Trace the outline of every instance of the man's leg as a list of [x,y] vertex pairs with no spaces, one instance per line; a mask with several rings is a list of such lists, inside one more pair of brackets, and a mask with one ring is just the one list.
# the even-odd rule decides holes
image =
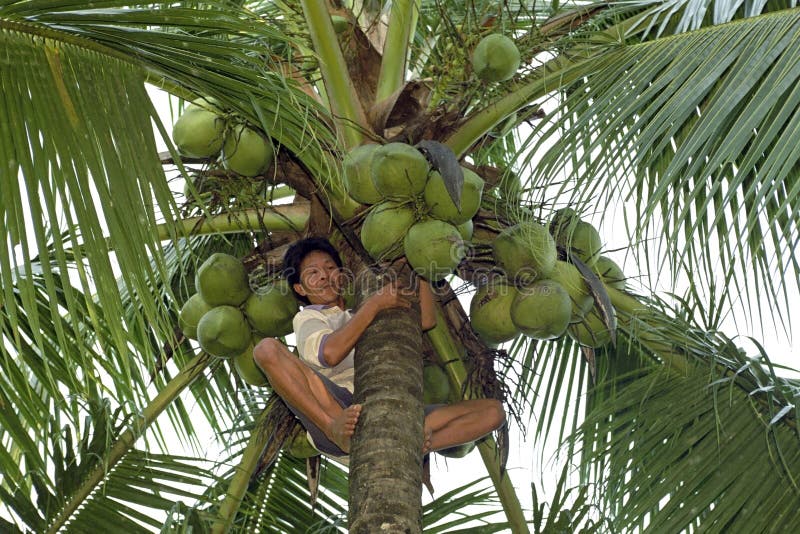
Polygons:
[[425,435],[423,449],[423,453],[444,449],[477,440],[501,426],[505,421],[505,412],[501,403],[494,399],[476,399],[462,401],[455,404],[441,407],[434,410],[425,417],[424,429]]
[[327,389],[318,375],[295,356],[280,342],[271,338],[265,338],[254,348],[254,361],[265,373],[273,389],[286,403],[291,405],[301,412],[344,452],[349,452],[350,443],[362,406],[356,404],[343,408]]

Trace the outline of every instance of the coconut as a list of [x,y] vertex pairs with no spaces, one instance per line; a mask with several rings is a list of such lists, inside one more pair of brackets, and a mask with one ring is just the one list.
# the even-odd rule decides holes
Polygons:
[[556,225],[553,235],[558,245],[564,248],[568,255],[573,254],[590,267],[594,265],[599,257],[602,246],[602,241],[598,232],[591,224],[581,220],[573,220],[563,224]]
[[246,300],[251,293],[246,272],[243,263],[237,258],[228,254],[219,252],[213,254],[201,265],[196,274],[195,283],[198,292],[209,306],[227,305],[239,306]]
[[520,290],[511,305],[510,314],[513,323],[523,334],[536,339],[545,340],[558,338],[564,333],[569,324],[572,313],[572,304],[569,294],[560,284],[552,280],[540,280],[529,286]]
[[448,402],[450,391],[450,382],[444,370],[440,365],[432,364],[423,366],[423,403],[427,405],[434,404],[443,404]]
[[240,354],[235,357],[233,361],[235,369],[244,382],[253,386],[260,387],[268,385],[268,380],[260,368],[255,362],[253,355],[253,342]]
[[527,284],[543,278],[547,278],[553,269],[557,258],[557,253],[554,239],[543,225],[531,221],[520,223],[503,230],[492,243],[493,256],[496,262],[505,272],[508,278],[518,284]]
[[254,130],[243,125],[237,125],[226,139],[222,151],[222,162],[224,167],[241,175],[251,177],[263,174],[272,163],[274,156],[274,150],[271,144],[259,133]]
[[490,344],[498,344],[512,339],[518,335],[519,331],[511,319],[510,312],[511,306],[518,293],[514,286],[501,282],[491,282],[478,288],[473,297],[470,304],[470,322],[473,329],[481,339]]
[[298,424],[294,428],[284,443],[283,448],[287,453],[295,458],[302,459],[320,455],[320,451],[315,448],[308,439],[307,432],[302,426]]
[[462,458],[468,455],[476,446],[475,442],[469,442],[464,444],[440,450],[435,452],[441,455],[450,458]]
[[415,221],[414,211],[407,202],[385,201],[374,206],[370,211],[365,219],[361,229],[361,241],[367,251],[374,258],[379,261],[396,259],[403,254],[402,245],[404,237]]
[[570,325],[567,330],[568,336],[581,345],[593,348],[599,348],[608,344],[611,340],[611,333],[601,318],[597,310],[593,309],[591,312],[587,313],[582,322]]
[[464,241],[471,241],[473,234],[474,225],[472,220],[468,220],[461,224],[456,227],[459,233]]
[[335,33],[340,34],[347,30],[350,25],[350,21],[347,17],[340,15],[331,15],[331,20]]
[[412,225],[408,231],[403,241],[404,251],[409,263],[415,271],[429,281],[438,281],[453,271],[466,254],[466,249],[460,234],[454,226],[446,222],[434,219],[426,219]]
[[179,152],[189,157],[202,158],[212,157],[218,154],[222,147],[225,128],[225,119],[216,113],[198,106],[189,106],[179,117],[173,127],[172,137]]
[[419,195],[425,187],[430,166],[424,155],[414,147],[404,143],[395,142],[383,145],[376,149],[373,155],[371,165],[371,178],[376,189],[385,199],[402,199]]
[[376,144],[367,144],[356,147],[346,154],[343,161],[344,181],[345,188],[350,196],[355,200],[363,204],[376,204],[382,200],[382,196],[375,188],[371,175],[371,165],[374,152],[381,146]]
[[190,339],[197,340],[197,326],[202,316],[212,308],[198,293],[194,293],[183,305],[179,313],[179,326],[184,335]]
[[569,232],[569,228],[574,228],[574,226],[580,219],[579,215],[574,209],[567,207],[561,208],[553,212],[549,226],[550,233],[554,235],[565,229]]
[[572,264],[557,259],[553,270],[548,278],[557,282],[566,290],[570,297],[572,305],[572,315],[570,323],[580,322],[583,317],[593,306],[594,300],[590,293],[589,288],[586,282],[578,269]]
[[606,256],[600,255],[593,267],[595,271],[606,284],[608,286],[621,291],[625,289],[625,282],[626,278],[623,271],[618,264]]
[[293,332],[292,319],[299,310],[298,304],[286,281],[280,280],[261,291],[252,293],[244,303],[243,310],[249,323],[254,330],[264,337],[281,337]]
[[484,182],[480,176],[468,169],[463,168],[464,181],[461,189],[460,208],[456,207],[445,186],[444,180],[439,172],[433,171],[430,175],[423,193],[425,204],[429,207],[431,217],[443,220],[457,226],[473,218],[477,212],[480,206]]
[[236,306],[222,305],[213,308],[203,315],[197,326],[198,340],[203,350],[215,356],[225,358],[237,356],[247,349],[251,342],[252,335],[250,327],[242,312]]
[[507,80],[515,74],[520,64],[520,53],[513,40],[501,34],[492,34],[483,38],[474,49],[472,57],[472,64],[475,74],[482,80],[488,82],[497,82]]

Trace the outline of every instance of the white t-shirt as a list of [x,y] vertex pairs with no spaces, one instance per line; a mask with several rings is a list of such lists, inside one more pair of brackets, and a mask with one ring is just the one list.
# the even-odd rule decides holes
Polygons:
[[353,391],[354,363],[354,349],[337,365],[332,367],[327,364],[322,357],[322,348],[327,336],[345,325],[352,316],[350,310],[343,310],[337,306],[307,305],[293,317],[293,326],[296,337],[297,347],[301,359],[312,368],[316,370],[338,385]]

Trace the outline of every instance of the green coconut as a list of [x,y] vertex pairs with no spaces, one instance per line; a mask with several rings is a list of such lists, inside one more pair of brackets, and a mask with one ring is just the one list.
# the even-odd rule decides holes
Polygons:
[[376,190],[386,199],[403,199],[419,195],[424,189],[426,184],[430,166],[424,155],[414,147],[405,143],[393,142],[379,147],[373,154],[371,165],[371,177]]
[[304,459],[320,455],[320,451],[315,448],[308,439],[306,430],[302,426],[298,424],[294,428],[284,443],[283,448],[287,453],[295,458]]
[[252,335],[250,327],[243,313],[237,307],[226,305],[221,305],[213,308],[203,315],[197,326],[198,341],[203,350],[215,356],[225,358],[237,356],[247,349],[251,343]]
[[576,221],[572,220],[564,224],[556,225],[553,236],[557,244],[565,249],[568,255],[573,254],[577,256],[580,260],[590,267],[594,265],[599,257],[602,246],[602,240],[598,232],[591,224],[581,220]]
[[521,289],[511,305],[510,314],[513,323],[525,335],[536,339],[545,340],[557,338],[564,334],[569,324],[572,313],[572,302],[568,293],[559,283],[552,280],[540,280],[531,285]]
[[409,229],[403,241],[404,252],[409,263],[415,271],[428,280],[437,281],[450,274],[466,255],[466,248],[459,232],[453,225],[436,219],[426,219],[413,224]]
[[475,442],[469,442],[464,444],[436,451],[439,454],[446,457],[455,459],[464,457],[468,455],[476,446]]
[[495,82],[504,81],[513,77],[520,65],[520,53],[513,40],[506,36],[499,34],[492,34],[483,38],[474,49],[472,57],[472,64],[475,74],[482,80],[488,82]]
[[597,273],[607,286],[614,288],[621,291],[625,289],[626,284],[625,280],[626,280],[625,274],[618,264],[606,256],[600,255],[593,267],[594,271]]
[[268,380],[260,368],[256,363],[253,356],[253,342],[240,354],[235,357],[233,361],[235,369],[244,382],[252,386],[260,387],[268,385]]
[[361,232],[361,241],[367,251],[373,258],[379,261],[388,261],[400,257],[403,253],[402,243],[404,238],[416,219],[413,208],[407,203],[392,201],[384,201],[374,206],[369,212],[362,225]]
[[510,227],[502,231],[492,243],[492,250],[495,261],[504,271],[509,279],[518,284],[528,284],[540,279],[547,278],[553,270],[557,256],[557,252],[554,239],[543,225],[529,220]]
[[331,15],[331,20],[334,30],[337,34],[341,34],[348,29],[350,25],[350,21],[347,17],[340,15]]
[[274,150],[270,142],[259,133],[254,130],[243,125],[238,125],[227,135],[222,151],[222,163],[225,168],[244,176],[253,177],[264,173],[274,161]]
[[211,255],[199,268],[196,274],[195,283],[198,292],[209,306],[227,305],[239,306],[247,299],[251,292],[246,271],[242,261],[231,255],[219,252]]
[[246,318],[253,329],[264,337],[281,337],[293,332],[292,319],[299,310],[298,304],[286,281],[281,280],[260,291],[251,293],[245,302],[243,308]]
[[463,241],[469,241],[472,239],[474,227],[473,221],[470,219],[461,224],[456,227],[462,237]]
[[511,318],[510,311],[512,304],[518,293],[514,286],[501,282],[492,282],[479,287],[474,294],[470,304],[470,324],[478,336],[487,343],[495,345],[511,340],[519,334],[519,330]]
[[569,232],[569,228],[573,228],[580,220],[580,216],[573,208],[565,207],[554,211],[551,217],[549,225],[550,233],[554,235],[562,230],[562,228]]
[[473,218],[480,207],[484,182],[480,176],[468,169],[462,167],[464,179],[461,191],[460,209],[456,206],[445,187],[445,183],[440,173],[436,171],[432,171],[423,192],[424,200],[430,211],[432,217],[443,220],[457,226]]
[[371,169],[371,165],[374,153],[381,146],[376,144],[365,144],[357,147],[348,152],[343,159],[344,183],[346,189],[349,195],[355,200],[363,204],[376,204],[382,200],[382,196],[377,190],[372,180]]
[[590,292],[587,284],[580,272],[573,264],[559,260],[557,260],[553,269],[548,278],[557,282],[566,290],[570,297],[572,304],[572,315],[570,323],[579,322],[594,304],[594,300]]
[[177,148],[180,153],[190,157],[205,158],[216,156],[222,150],[225,127],[225,119],[215,112],[201,107],[190,105],[179,117],[173,126],[172,137]]
[[430,364],[423,367],[423,401],[425,405],[434,404],[443,404],[448,402],[450,393],[450,383],[446,373],[442,367],[436,364]]
[[567,329],[568,336],[581,345],[593,348],[600,348],[611,342],[611,333],[604,323],[596,309],[592,309],[584,318],[582,322],[571,325]]
[[213,307],[204,301],[200,294],[194,293],[184,304],[181,308],[178,319],[180,329],[187,338],[197,340],[197,326],[202,316]]

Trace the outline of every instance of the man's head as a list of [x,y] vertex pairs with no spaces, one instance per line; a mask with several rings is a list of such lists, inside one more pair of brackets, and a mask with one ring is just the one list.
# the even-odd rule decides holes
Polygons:
[[299,240],[291,245],[284,256],[283,269],[284,275],[297,298],[305,304],[328,303],[327,299],[331,298],[331,290],[339,293],[338,279],[332,280],[334,273],[337,278],[343,264],[338,252],[326,238],[313,237]]

